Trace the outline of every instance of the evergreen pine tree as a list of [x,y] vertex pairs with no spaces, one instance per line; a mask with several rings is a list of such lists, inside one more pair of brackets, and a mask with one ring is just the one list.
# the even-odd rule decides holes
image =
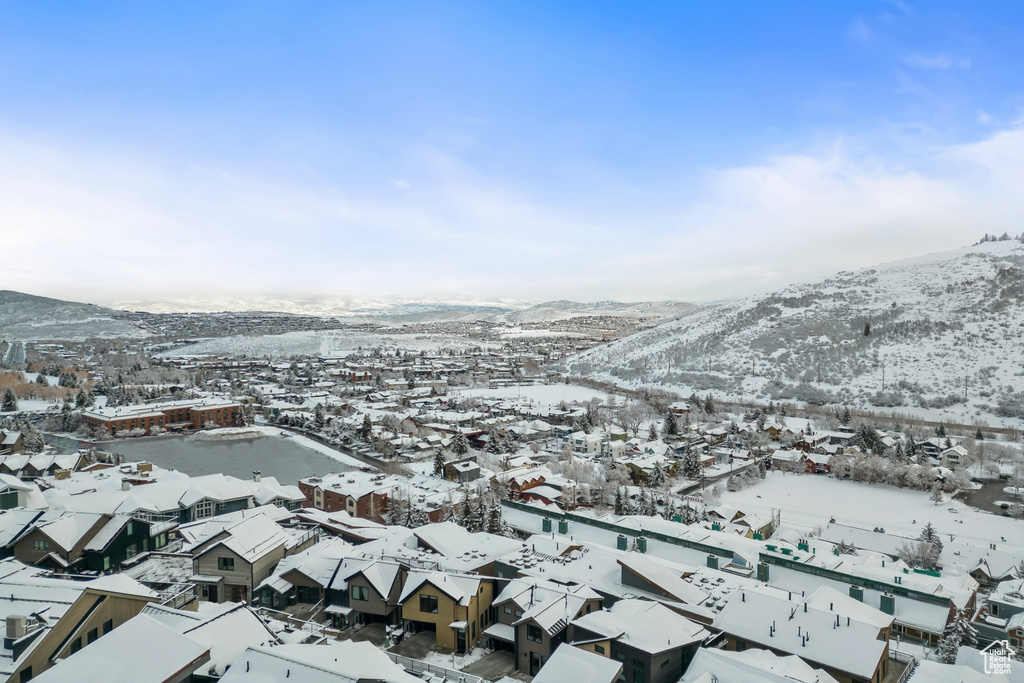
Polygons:
[[666,482],[666,476],[664,470],[661,465],[661,461],[655,463],[650,479],[650,486],[656,488],[660,488],[664,486]]
[[486,451],[493,454],[501,454],[502,450],[501,438],[497,428],[492,428],[489,433]]
[[433,470],[433,474],[436,476],[443,476],[446,462],[442,452],[439,448],[435,455]]
[[649,503],[647,488],[641,485],[640,494],[637,503],[637,508],[635,512],[642,515],[647,514]]
[[364,441],[369,441],[372,434],[372,429],[373,425],[369,415],[367,413],[364,417],[360,431],[360,435]]
[[949,664],[955,664],[959,648],[963,645],[971,646],[977,644],[977,632],[971,624],[969,615],[962,609],[957,609],[956,614],[946,628],[943,637],[939,643],[938,652],[940,661]]
[[682,476],[691,480],[696,480],[701,478],[701,464],[695,451],[689,448],[683,458],[682,469],[683,469]]
[[614,504],[614,514],[621,516],[626,514],[626,508],[625,499],[623,493],[623,487],[619,486],[616,490]]
[[850,412],[848,407],[845,407],[843,412],[839,419],[840,423],[844,425],[848,425],[852,419]]
[[666,436],[678,436],[678,426],[674,415],[670,411],[666,417],[663,429],[663,434]]
[[467,437],[460,431],[454,438],[452,442],[452,452],[458,457],[462,457],[468,452],[469,448]]
[[48,386],[48,382],[44,373],[41,370],[37,375],[35,381],[36,384],[42,386]]
[[463,497],[457,516],[457,523],[461,526],[467,529],[470,529],[473,513],[468,490],[463,493]]
[[979,441],[984,440],[984,436],[980,427],[978,427],[978,428],[975,435],[975,439]]
[[11,387],[7,387],[4,392],[2,400],[0,403],[0,410],[7,412],[18,411],[18,404],[16,395]]
[[657,427],[652,423],[650,427],[648,436],[650,441],[654,441],[658,439],[658,434]]
[[922,541],[935,545],[940,554],[943,548],[943,544],[938,533],[930,522],[928,522],[920,534],[919,539]]
[[487,513],[484,502],[484,496],[478,493],[471,511],[470,523],[468,529],[473,532],[478,532],[483,530],[486,523],[486,519]]

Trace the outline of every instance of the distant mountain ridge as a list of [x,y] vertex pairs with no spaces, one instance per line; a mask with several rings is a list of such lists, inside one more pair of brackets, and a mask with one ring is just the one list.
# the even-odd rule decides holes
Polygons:
[[[480,321],[516,325],[563,321],[582,316],[614,316],[658,320],[670,318],[692,309],[695,305],[678,302],[653,302],[625,303],[610,301],[591,303],[553,301],[532,306],[522,300],[495,299],[461,303],[444,301],[385,298],[375,300],[340,297],[311,297],[300,299],[259,296],[250,299],[213,299],[195,303],[196,310],[187,308],[188,300],[147,306],[148,314],[197,313],[212,316],[300,315],[329,319],[341,324],[366,324],[381,325],[458,322],[469,323]],[[122,310],[5,290],[0,293],[0,341],[62,340],[75,341],[93,338],[139,338],[151,335],[140,306],[131,306],[136,310]]]
[[1011,240],[986,242],[970,247],[847,272],[813,283],[792,285],[775,293],[701,308],[609,345],[594,348],[566,361],[564,369],[575,374],[631,386],[660,386],[684,393],[709,393],[734,399],[787,400],[900,410],[942,419],[956,414],[965,423],[982,416],[1018,426],[1024,410],[1024,243]]
[[150,334],[136,322],[126,318],[122,312],[91,304],[66,301],[8,290],[0,290],[0,341],[29,340],[66,340],[73,341],[94,338],[113,338],[132,339],[145,337]]

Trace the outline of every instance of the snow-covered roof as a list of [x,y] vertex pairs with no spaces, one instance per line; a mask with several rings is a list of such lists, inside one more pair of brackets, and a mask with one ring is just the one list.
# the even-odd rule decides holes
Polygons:
[[604,637],[612,638],[646,653],[655,654],[701,641],[710,634],[701,626],[657,602],[634,599],[625,599],[616,602],[611,608],[584,615],[572,621],[575,627],[582,628]]
[[54,683],[71,680],[90,681],[108,681],[112,683],[161,683],[197,669],[209,658],[210,649],[179,633],[147,614],[139,614],[118,628],[37,676],[32,680]]
[[562,643],[555,651],[533,679],[534,683],[564,683],[568,681],[575,683],[611,683],[617,679],[622,669],[622,662]]
[[462,606],[468,606],[472,597],[479,593],[481,577],[474,575],[452,573],[440,571],[412,570],[408,575],[398,602],[403,603],[423,586],[428,583]]
[[712,648],[699,648],[679,683],[747,683],[754,680],[760,683],[836,683],[836,679],[821,669],[815,669],[796,655],[779,656],[768,650],[753,648],[741,652]]
[[246,604],[229,602],[219,604],[202,602],[196,611],[174,609],[153,603],[145,607],[142,612],[209,650],[210,660],[208,665],[204,665],[200,672],[213,676],[221,676],[250,646],[279,644],[280,640],[259,616]]
[[726,606],[715,620],[714,627],[730,635],[779,651],[799,655],[813,662],[866,679],[871,679],[886,647],[886,641],[878,639],[880,624],[887,623],[891,625],[893,618],[865,605],[853,606],[846,602],[832,605],[833,609],[823,603],[832,593],[825,593],[821,601],[813,596],[806,600],[773,588],[756,587],[742,589],[734,593]]
[[422,683],[421,679],[414,677],[389,659],[386,654],[367,641],[331,641],[325,644],[310,645],[304,644],[284,644],[272,648],[257,646],[247,648],[243,655],[220,680],[224,683],[276,683],[291,678],[304,683],[354,683],[360,680],[373,680],[385,683]]

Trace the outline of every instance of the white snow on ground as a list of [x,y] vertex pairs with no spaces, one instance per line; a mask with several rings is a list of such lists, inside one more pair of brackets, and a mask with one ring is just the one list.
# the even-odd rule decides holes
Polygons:
[[607,399],[607,393],[576,385],[559,384],[545,385],[513,386],[494,389],[453,389],[449,394],[462,398],[474,397],[487,398],[508,398],[515,399],[520,397],[529,400],[538,405],[554,407],[564,400],[569,405],[572,401],[587,402],[594,398]]
[[206,340],[186,347],[180,347],[162,352],[158,356],[173,357],[228,354],[226,355],[282,358],[294,355],[323,356],[344,356],[362,349],[372,349],[383,346],[387,351],[434,352],[450,349],[464,351],[477,347],[488,348],[494,344],[459,336],[412,334],[387,334],[348,330],[327,330],[323,331],[301,331],[275,335],[243,336],[239,335]]
[[261,427],[233,427],[201,431],[194,434],[192,438],[199,440],[212,441],[228,441],[261,438],[267,435]]
[[973,539],[985,546],[989,543],[999,543],[1002,536],[1018,544],[1024,543],[1024,522],[975,509],[958,500],[948,500],[937,505],[930,499],[930,492],[839,480],[822,476],[769,472],[765,481],[737,492],[722,492],[721,504],[749,513],[769,514],[774,509],[781,510],[781,525],[807,532],[826,524],[832,516],[838,523],[869,529],[884,527],[887,533],[915,538],[929,521],[941,535],[954,534],[961,540]]

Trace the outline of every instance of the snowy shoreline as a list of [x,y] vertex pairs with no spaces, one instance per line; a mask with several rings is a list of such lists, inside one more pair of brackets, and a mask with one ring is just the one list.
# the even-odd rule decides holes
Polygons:
[[305,448],[312,450],[328,457],[342,464],[356,468],[368,467],[368,465],[329,446],[320,443],[303,435],[267,425],[260,425],[249,428],[258,430],[267,436],[277,436],[282,437],[286,436],[293,442]]

